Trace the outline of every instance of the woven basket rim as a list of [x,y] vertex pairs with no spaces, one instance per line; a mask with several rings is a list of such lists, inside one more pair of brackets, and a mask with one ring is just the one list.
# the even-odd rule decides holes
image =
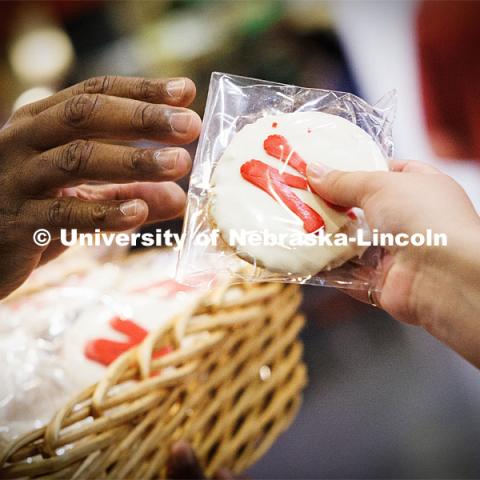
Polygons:
[[[296,336],[303,323],[303,317],[297,315],[296,310],[300,301],[298,286],[275,283],[225,285],[199,296],[189,305],[155,330],[151,331],[141,343],[121,355],[107,368],[99,381],[75,395],[59,409],[48,424],[25,434],[12,441],[0,457],[0,478],[16,478],[8,476],[13,472],[36,476],[51,473],[51,465],[62,461],[57,448],[72,441],[80,460],[84,458],[82,447],[86,451],[112,448],[112,438],[129,434],[125,427],[125,418],[135,418],[137,412],[142,412],[149,408],[161,410],[161,403],[166,397],[163,389],[175,387],[198,373],[198,360],[203,354],[213,351],[224,343],[227,329],[240,330],[255,319],[266,315],[262,310],[266,302],[276,302],[284,308],[277,314],[283,322],[293,321],[288,341],[293,345],[293,359],[290,363],[295,366],[290,397],[294,398],[292,409],[293,417],[299,406],[298,393],[306,383],[306,374]],[[98,430],[92,442],[89,436],[94,435],[93,427],[84,427],[88,435],[82,439],[81,432],[75,430],[76,424],[93,415],[93,424]],[[176,349],[167,355],[152,359],[154,351],[166,340],[174,343]],[[201,334],[208,333],[202,337],[190,348],[181,348],[182,340],[188,336]],[[112,395],[112,390],[128,381],[133,381],[133,387]],[[277,422],[279,426],[272,435],[272,440],[286,427],[284,422]],[[102,421],[112,426],[105,432],[100,429]],[[33,454],[34,460],[28,464],[23,461]],[[260,455],[266,448],[263,444],[256,454]],[[121,409],[127,402],[128,408],[127,414]],[[114,411],[119,409],[117,426]],[[57,465],[54,471],[64,471]],[[255,458],[254,451],[249,457]],[[43,457],[38,460],[39,452]],[[158,376],[151,373],[159,372]]]

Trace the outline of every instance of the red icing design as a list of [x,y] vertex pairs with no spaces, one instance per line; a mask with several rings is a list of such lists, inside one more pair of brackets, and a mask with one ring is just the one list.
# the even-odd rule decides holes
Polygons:
[[324,227],[324,222],[321,216],[313,209],[304,202],[292,191],[290,187],[307,189],[308,185],[305,179],[289,174],[282,174],[276,169],[258,160],[250,160],[241,166],[240,172],[243,178],[260,188],[277,200],[276,196],[292,211],[302,220],[305,229],[307,233],[312,233]]
[[277,122],[273,122],[272,124],[272,128],[277,128],[278,124]]
[[306,175],[306,169],[307,165],[305,161],[301,158],[299,154],[292,149],[284,136],[275,134],[276,135],[271,135],[265,139],[263,146],[266,153],[271,156],[280,160],[293,168],[303,175]]
[[129,338],[131,342],[135,343],[139,343],[145,338],[148,333],[147,331],[131,320],[125,319],[118,317],[113,317],[109,322],[112,328],[117,331],[123,334]]
[[85,347],[84,353],[87,358],[103,365],[108,366],[122,354],[135,345],[135,344],[121,342],[100,338],[88,342]]
[[[323,218],[313,209],[299,198],[290,188],[296,188],[304,190],[311,190],[306,178],[286,173],[280,173],[277,169],[258,160],[252,159],[242,165],[240,171],[243,178],[263,190],[276,200],[280,200],[303,221],[304,227],[307,233],[312,233],[325,226]],[[274,134],[267,137],[263,144],[264,149],[267,154],[286,163],[306,177],[306,163],[297,152],[293,151],[286,138],[281,135]],[[349,208],[335,205],[324,200],[329,207],[339,212],[346,213],[350,219],[357,220],[356,214]],[[278,123],[274,122],[271,127],[276,127]],[[308,129],[308,133],[312,132]]]
[[[124,342],[100,338],[94,339],[88,342],[85,346],[84,353],[87,358],[103,365],[108,366],[122,354],[131,348],[141,343],[148,333],[148,331],[144,329],[132,320],[125,319],[118,317],[113,317],[109,323],[113,329],[125,335],[128,339]],[[153,353],[153,359],[163,355],[172,351],[171,347],[167,346]]]
[[244,178],[248,180],[253,177],[258,177],[260,182],[261,181],[265,183],[265,188],[269,187],[268,186],[266,181],[268,172],[274,172],[279,177],[282,182],[291,187],[305,190],[309,189],[308,183],[305,178],[287,173],[280,173],[276,168],[272,167],[261,161],[253,159],[243,164],[241,168],[241,173]]

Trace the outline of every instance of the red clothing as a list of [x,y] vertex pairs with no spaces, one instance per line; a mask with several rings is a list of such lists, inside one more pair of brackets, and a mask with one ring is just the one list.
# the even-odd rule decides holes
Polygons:
[[470,1],[435,1],[427,0],[421,4],[417,21],[421,85],[424,102],[425,119],[432,141],[433,147],[439,156],[480,159],[480,2]]

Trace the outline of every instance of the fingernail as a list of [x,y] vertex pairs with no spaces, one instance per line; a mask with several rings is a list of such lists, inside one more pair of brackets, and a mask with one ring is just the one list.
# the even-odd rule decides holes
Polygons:
[[154,157],[155,161],[160,169],[165,170],[172,170],[176,168],[177,161],[179,154],[179,150],[175,148],[170,149],[163,149],[155,152]]
[[312,162],[307,165],[307,176],[313,178],[321,178],[326,172],[326,170],[324,166],[317,162]]
[[136,200],[132,200],[121,204],[119,208],[122,214],[126,216],[134,216],[137,214],[138,208],[138,201]]
[[193,117],[191,113],[175,113],[170,116],[170,125],[173,130],[178,133],[182,134],[187,133],[192,123]]
[[175,79],[167,82],[166,89],[168,94],[172,97],[180,97],[182,96],[185,89],[186,84],[185,79]]

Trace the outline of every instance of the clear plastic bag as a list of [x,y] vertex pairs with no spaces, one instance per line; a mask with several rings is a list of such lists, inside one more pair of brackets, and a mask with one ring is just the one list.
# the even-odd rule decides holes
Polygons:
[[[366,289],[375,284],[375,278],[380,274],[382,249],[377,247],[329,245],[325,238],[330,231],[350,239],[353,231],[361,231],[363,240],[368,241],[371,233],[360,209],[347,211],[325,202],[311,191],[305,176],[305,166],[310,162],[327,158],[326,167],[344,170],[386,170],[393,151],[391,127],[395,111],[395,92],[389,93],[373,107],[353,94],[317,89],[305,88],[214,72],[211,78],[203,127],[191,176],[182,247],[177,268],[177,280],[189,284],[204,284],[227,278],[231,281],[279,281],[358,289]],[[369,164],[348,165],[348,153],[354,148],[359,159],[368,157]],[[249,243],[260,242],[260,246]]]
[[[178,284],[172,279],[178,254],[170,249],[153,249],[148,253],[134,254],[120,263],[89,266],[81,275],[65,278],[58,286],[41,289],[33,293],[0,303],[0,357],[3,363],[0,372],[0,451],[12,440],[32,429],[38,428],[49,422],[56,411],[75,394],[100,380],[108,369],[106,365],[123,352],[140,342],[138,333],[143,330],[145,334],[158,328],[197,299],[201,292]],[[129,338],[128,333],[134,326],[135,339]],[[195,341],[195,335],[189,335],[184,342]],[[69,271],[71,266],[63,264]],[[127,326],[121,319],[129,321]]]
[[88,309],[96,314],[96,320],[100,321],[103,315],[113,316],[121,314],[120,304],[115,303],[112,298],[98,291],[82,287],[65,287],[61,286],[38,292],[30,296],[5,304],[0,304],[0,322],[10,327],[0,331],[0,354],[3,361],[0,376],[0,451],[9,441],[30,430],[44,425],[75,391],[85,388],[99,379],[98,375],[85,382],[84,365],[77,373],[67,360],[72,357],[71,347],[77,339],[72,338],[69,347],[65,342],[72,328],[77,324],[80,313]]

